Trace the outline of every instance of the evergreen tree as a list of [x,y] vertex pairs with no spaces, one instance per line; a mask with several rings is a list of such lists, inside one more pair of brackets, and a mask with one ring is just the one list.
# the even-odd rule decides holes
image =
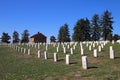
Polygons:
[[58,37],[58,41],[61,42],[70,42],[70,38],[69,29],[67,24],[64,24],[64,25],[60,27]]
[[91,30],[90,21],[86,18],[84,25],[85,24],[84,30],[85,36],[85,41],[90,41],[91,39],[90,34],[91,36]]
[[81,19],[77,21],[76,25],[75,25],[73,30],[74,30],[73,36],[73,40],[76,41],[82,41],[84,37],[84,29],[83,31],[84,25],[84,19]]
[[12,38],[13,36],[13,43],[18,43],[19,41],[19,33],[16,31],[14,31],[13,34]]
[[23,34],[22,35],[21,43],[28,43],[29,41],[29,31],[28,30],[24,30]]
[[116,41],[120,39],[120,35],[116,34],[113,36],[113,40]]
[[90,21],[88,19],[84,20],[85,19],[81,19],[79,20],[78,20],[74,28],[74,32],[72,37],[74,41],[86,41],[90,40],[90,28],[91,30],[90,25]]
[[2,41],[2,42],[9,43],[11,42],[9,41],[11,38],[8,34],[8,33],[3,32],[2,35],[2,39],[1,37]]
[[50,37],[50,42],[56,42],[56,38],[53,36]]
[[110,12],[107,10],[106,10],[103,15],[101,21],[102,31],[103,33],[102,34],[103,40],[110,40],[112,36],[110,35],[112,35],[113,25],[112,27],[113,22],[113,20],[112,22],[113,17],[111,17],[111,12]]
[[58,41],[61,42],[63,41],[63,26],[61,26],[59,30],[58,37]]
[[91,28],[92,40],[95,41],[99,40],[101,36],[101,32],[100,23],[99,15],[97,14],[95,14],[92,18],[92,22],[91,20],[92,24],[91,22]]

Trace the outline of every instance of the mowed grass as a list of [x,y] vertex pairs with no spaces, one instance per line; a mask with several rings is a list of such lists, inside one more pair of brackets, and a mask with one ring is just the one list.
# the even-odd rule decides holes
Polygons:
[[[42,54],[40,58],[37,58],[37,54],[38,48],[28,47],[25,45],[16,45],[22,47],[23,47],[27,49],[31,48],[31,55],[27,55],[27,51],[25,54],[20,52],[18,52],[14,49],[4,45],[0,45],[0,80],[120,80],[120,44],[116,43],[114,44],[108,43],[102,50],[102,52],[98,52],[98,57],[96,58],[93,57],[93,50],[91,51],[89,51],[87,46],[85,45],[83,45],[85,55],[88,57],[88,69],[86,70],[82,69],[81,56],[80,52],[80,48],[79,44],[77,45],[73,55],[71,55],[70,53],[70,49],[67,49],[67,52],[68,53],[64,54],[63,51],[61,44],[60,46],[60,50],[58,54],[58,62],[54,62],[53,57],[53,53],[56,52],[56,47],[53,47],[53,45],[48,45],[48,59],[46,60],[44,60],[44,56],[45,46],[40,46],[40,49]],[[109,57],[109,46],[110,46],[112,45],[115,52],[115,59],[113,60],[112,61]],[[66,54],[70,54],[70,61],[70,65],[66,65],[65,62],[65,56]],[[65,47],[67,48],[67,46]],[[96,48],[98,48],[97,46]]]

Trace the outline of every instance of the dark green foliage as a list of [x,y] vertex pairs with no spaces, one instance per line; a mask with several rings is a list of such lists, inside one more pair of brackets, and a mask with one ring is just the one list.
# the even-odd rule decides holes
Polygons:
[[50,37],[50,42],[56,42],[56,38],[53,36]]
[[85,19],[82,19],[78,20],[78,21],[75,26],[74,28],[73,39],[75,41],[86,41],[90,40],[90,23],[88,19],[84,20]]
[[67,24],[64,24],[64,25],[60,27],[58,37],[58,41],[61,42],[70,42],[70,38],[69,29]]
[[2,42],[9,43],[11,42],[9,41],[11,38],[8,33],[3,32],[2,35],[2,39],[1,37],[2,41]]
[[13,34],[12,38],[13,36],[13,43],[18,43],[19,41],[19,33],[16,31],[14,31]]
[[92,35],[92,40],[95,41],[99,40],[101,36],[101,32],[100,23],[99,15],[97,14],[96,13],[93,17],[91,23],[92,21],[91,26],[91,35],[92,33],[91,37]]
[[23,35],[22,33],[22,38],[21,43],[28,43],[29,41],[29,31],[28,30],[24,30]]
[[112,35],[111,37],[112,34],[113,26],[112,27],[113,22],[113,20],[112,22],[113,17],[111,17],[111,12],[110,12],[107,10],[106,10],[103,15],[101,21],[102,31],[103,33],[102,34],[103,40],[111,40]]
[[91,39],[90,34],[91,36],[91,28],[89,19],[86,18],[85,23],[85,29],[84,27],[85,33],[85,41],[90,41]]
[[113,36],[113,40],[116,41],[120,39],[120,35],[116,34]]

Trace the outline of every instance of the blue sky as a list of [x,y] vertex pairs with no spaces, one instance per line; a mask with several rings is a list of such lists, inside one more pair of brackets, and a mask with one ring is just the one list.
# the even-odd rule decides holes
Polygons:
[[82,18],[86,18],[87,17],[90,21],[92,17],[95,13],[102,15],[105,10],[110,10],[108,11],[112,12],[112,16],[114,17],[113,22],[114,20],[113,28],[114,26],[113,34],[120,34],[120,29],[119,25],[120,21],[120,9],[119,11],[120,4],[120,0],[0,0],[0,37],[2,34],[2,32],[7,32],[11,36],[14,30],[18,31],[21,36],[21,33],[26,29],[28,29],[30,34],[31,35],[32,35],[38,32],[38,31],[42,33],[48,37],[48,38],[53,35],[57,38],[59,28],[66,23],[69,25],[70,34],[72,35],[73,31],[73,28],[77,21]]

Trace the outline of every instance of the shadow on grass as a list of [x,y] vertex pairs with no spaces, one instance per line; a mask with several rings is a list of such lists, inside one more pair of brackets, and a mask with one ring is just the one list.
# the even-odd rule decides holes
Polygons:
[[58,62],[64,61],[64,59],[59,59]]
[[77,64],[77,62],[70,62],[70,64]]
[[47,58],[50,59],[54,59],[51,57]]
[[115,59],[119,59],[120,57],[115,57]]
[[90,69],[94,69],[99,67],[94,66],[91,66],[87,68]]

